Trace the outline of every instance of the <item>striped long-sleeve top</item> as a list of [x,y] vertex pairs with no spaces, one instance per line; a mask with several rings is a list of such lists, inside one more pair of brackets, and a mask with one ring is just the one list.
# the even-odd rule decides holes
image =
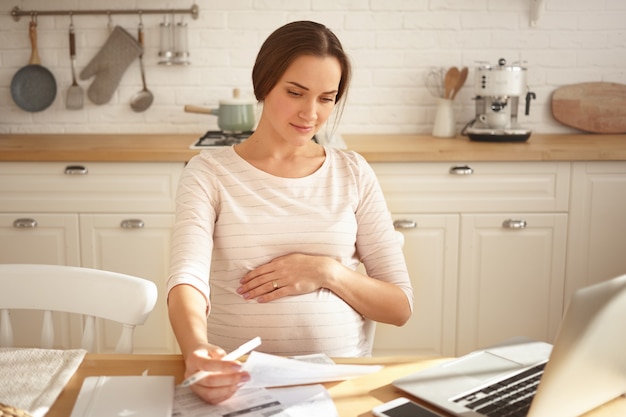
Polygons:
[[293,355],[323,352],[333,357],[366,355],[370,351],[364,332],[364,317],[329,289],[321,289],[312,293],[286,297],[267,303],[244,299],[236,290],[240,280],[247,272],[280,256],[292,253],[328,256],[355,270],[362,261],[369,276],[398,285],[405,292],[412,309],[413,294],[400,242],[393,227],[392,220],[373,170],[361,156],[354,152],[325,147],[326,158],[321,167],[310,175],[302,178],[277,177],[256,168],[239,156],[232,146],[203,152],[191,159],[185,169],[177,191],[176,222],[173,230],[170,269],[167,291],[179,284],[189,284],[204,294],[208,303],[208,340],[228,351],[256,336],[261,336],[263,343],[259,350],[280,355]]

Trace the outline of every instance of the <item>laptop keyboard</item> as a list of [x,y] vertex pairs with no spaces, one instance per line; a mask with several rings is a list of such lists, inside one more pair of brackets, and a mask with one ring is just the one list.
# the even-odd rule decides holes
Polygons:
[[489,417],[526,417],[538,385],[546,363],[543,363],[514,376],[493,384],[454,400],[457,403],[461,404],[470,409]]

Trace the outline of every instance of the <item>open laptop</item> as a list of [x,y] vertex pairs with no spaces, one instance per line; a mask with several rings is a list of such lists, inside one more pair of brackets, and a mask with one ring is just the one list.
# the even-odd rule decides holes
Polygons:
[[[580,415],[621,395],[626,391],[626,275],[578,290],[571,299],[553,347],[547,343],[524,340],[515,340],[495,347],[477,351],[434,367],[395,380],[392,385],[406,392],[454,415],[466,417],[491,416],[567,417]],[[526,386],[515,393],[504,394],[506,398],[499,400],[491,399],[490,395],[502,395],[504,390],[499,388],[494,392],[494,384],[520,376]],[[509,415],[507,410],[512,410],[519,405],[521,410]],[[536,377],[533,370],[538,365],[539,369]]]

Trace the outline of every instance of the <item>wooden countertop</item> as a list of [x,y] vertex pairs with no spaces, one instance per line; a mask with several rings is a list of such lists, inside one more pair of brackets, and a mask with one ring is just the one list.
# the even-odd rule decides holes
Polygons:
[[[561,135],[533,134],[526,143],[496,143],[474,142],[462,136],[446,139],[426,135],[342,134],[347,147],[360,153],[370,162],[495,161],[539,161],[626,160],[626,135],[565,134]],[[30,134],[26,135],[0,135],[0,161],[127,162],[185,162],[200,151],[188,148],[201,135],[185,134],[107,134],[103,135],[81,134]]]

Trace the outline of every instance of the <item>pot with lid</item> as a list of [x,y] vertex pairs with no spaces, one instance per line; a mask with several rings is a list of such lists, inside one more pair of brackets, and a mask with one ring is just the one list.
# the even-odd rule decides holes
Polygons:
[[256,101],[248,99],[240,98],[240,93],[236,87],[233,91],[233,98],[219,100],[219,108],[209,108],[191,105],[186,105],[184,108],[185,112],[214,115],[218,117],[218,125],[219,129],[225,132],[244,132],[253,130],[255,123],[255,107]]

